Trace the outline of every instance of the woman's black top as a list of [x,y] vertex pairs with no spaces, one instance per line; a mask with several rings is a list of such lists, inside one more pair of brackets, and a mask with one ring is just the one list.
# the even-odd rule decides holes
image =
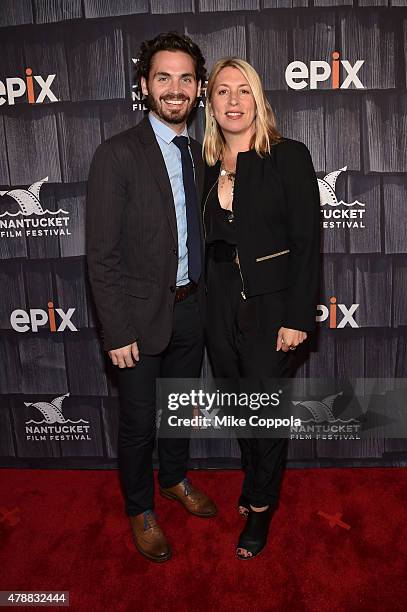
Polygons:
[[209,195],[206,205],[206,213],[205,217],[206,225],[206,240],[209,245],[215,242],[222,241],[232,245],[236,245],[236,233],[233,218],[233,211],[223,209],[220,204],[218,194],[217,184],[216,184]]

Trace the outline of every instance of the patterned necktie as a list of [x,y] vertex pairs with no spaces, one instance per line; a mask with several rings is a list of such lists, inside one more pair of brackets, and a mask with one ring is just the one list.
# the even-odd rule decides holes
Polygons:
[[201,241],[199,228],[197,195],[195,183],[193,166],[188,144],[188,138],[185,136],[175,136],[172,141],[180,150],[181,154],[182,169],[186,208],[187,230],[188,268],[188,274],[191,281],[197,283],[201,275],[202,268],[201,255]]

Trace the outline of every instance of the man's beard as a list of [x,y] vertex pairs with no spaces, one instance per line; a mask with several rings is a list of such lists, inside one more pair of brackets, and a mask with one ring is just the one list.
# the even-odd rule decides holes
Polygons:
[[[176,125],[183,123],[187,120],[192,109],[192,105],[190,103],[190,99],[184,96],[170,95],[163,96],[158,99],[155,98],[149,93],[146,100],[148,108],[154,112],[155,114],[168,123]],[[173,109],[164,109],[161,104],[161,102],[166,100],[186,100],[187,104],[185,110],[181,112],[180,109],[175,108]]]

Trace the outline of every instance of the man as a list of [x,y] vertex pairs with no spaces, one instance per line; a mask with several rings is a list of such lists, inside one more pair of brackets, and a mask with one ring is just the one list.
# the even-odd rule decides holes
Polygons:
[[[203,165],[200,145],[188,137],[186,122],[194,107],[206,74],[203,57],[198,47],[186,36],[168,32],[142,44],[137,63],[138,79],[151,112],[138,125],[111,138],[98,147],[92,162],[88,184],[87,209],[87,242],[89,274],[96,305],[103,330],[104,347],[118,371],[120,403],[119,444],[119,467],[126,505],[137,549],[148,559],[159,562],[170,559],[171,549],[152,511],[154,490],[152,456],[155,439],[156,400],[155,391],[156,378],[193,378],[199,376],[203,350],[202,302],[203,298],[203,239],[199,208],[203,179]],[[160,492],[163,497],[180,502],[192,514],[208,518],[216,514],[216,506],[204,493],[192,487],[186,476],[189,443],[187,439],[160,439],[158,443]]]

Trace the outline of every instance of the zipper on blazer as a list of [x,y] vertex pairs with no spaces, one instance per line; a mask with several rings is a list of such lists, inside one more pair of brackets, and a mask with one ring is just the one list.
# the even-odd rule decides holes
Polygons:
[[238,252],[237,246],[236,248],[236,257],[235,262],[236,262],[238,266],[241,279],[242,283],[242,288],[241,295],[244,300],[248,299],[247,298],[245,291],[244,281],[241,269],[239,257]]
[[205,218],[205,214],[207,201],[213,189],[217,184],[219,180],[219,176],[218,178],[214,184],[212,186],[208,192],[207,196],[206,196],[203,208],[202,219],[203,228],[204,232],[204,238],[206,242],[206,233]]

